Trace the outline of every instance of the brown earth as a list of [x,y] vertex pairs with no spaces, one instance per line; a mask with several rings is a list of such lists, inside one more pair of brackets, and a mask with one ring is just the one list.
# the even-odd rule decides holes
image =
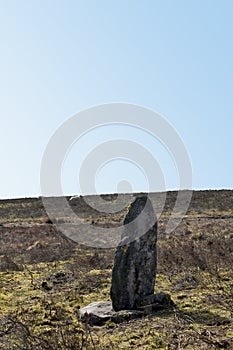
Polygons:
[[[93,301],[109,300],[109,293],[114,253],[114,249],[104,249],[88,247],[72,241],[61,233],[54,223],[70,224],[70,218],[56,208],[52,221],[45,212],[41,198],[29,198],[0,201],[0,349],[170,349],[233,349],[233,321],[233,282],[232,278],[233,248],[233,191],[229,190],[212,191],[194,191],[188,211],[177,228],[170,234],[165,233],[165,229],[176,200],[177,192],[167,192],[164,208],[158,220],[159,233],[158,246],[158,272],[156,282],[156,292],[162,291],[170,294],[176,305],[172,310],[161,311],[137,320],[126,320],[122,323],[108,323],[102,327],[90,327],[81,323],[78,316],[78,308],[84,306]],[[77,221],[82,220],[95,227],[106,227],[110,229],[121,225],[128,207],[115,214],[107,215],[89,207],[83,198],[78,198],[70,202],[74,211],[77,215]],[[156,209],[161,198],[161,194],[150,194]],[[111,203],[116,196],[102,196]],[[94,203],[97,197],[89,196],[88,200]],[[118,201],[124,201],[124,195],[119,195]]]

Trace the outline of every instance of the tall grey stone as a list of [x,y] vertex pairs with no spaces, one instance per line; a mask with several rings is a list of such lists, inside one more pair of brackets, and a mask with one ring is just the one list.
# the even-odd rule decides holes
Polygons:
[[110,294],[111,296],[113,309],[116,311],[123,310],[131,310],[136,309],[142,305],[143,301],[154,294],[154,290],[156,271],[156,264],[157,256],[156,252],[157,232],[157,219],[152,205],[150,199],[146,196],[137,197],[131,205],[127,214],[124,220],[124,226],[121,240],[115,252],[115,256],[114,265],[112,273],[112,281]]

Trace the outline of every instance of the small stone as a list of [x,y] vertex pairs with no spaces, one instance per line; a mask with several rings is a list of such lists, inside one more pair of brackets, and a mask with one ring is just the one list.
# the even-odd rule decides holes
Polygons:
[[52,289],[51,285],[50,287],[47,281],[43,281],[41,285],[41,286],[45,291],[49,291]]
[[140,310],[144,310],[146,313],[155,311],[163,309],[169,308],[175,305],[169,294],[160,292],[160,293],[155,294],[147,297],[142,301],[140,306],[139,308]]

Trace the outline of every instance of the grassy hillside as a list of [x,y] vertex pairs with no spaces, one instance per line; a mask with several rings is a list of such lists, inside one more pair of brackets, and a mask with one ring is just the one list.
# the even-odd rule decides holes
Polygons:
[[[100,249],[87,247],[77,244],[61,234],[51,222],[47,216],[40,198],[32,198],[0,201],[0,349],[10,350],[17,349],[62,349],[194,349],[233,349],[233,274],[232,270],[233,254],[233,191],[223,190],[221,191],[194,191],[187,214],[173,233],[169,235],[165,234],[165,227],[174,206],[177,192],[168,192],[164,209],[158,219],[158,269],[155,292],[165,292],[170,294],[176,306],[171,310],[164,310],[140,319],[126,321],[119,323],[108,322],[101,327],[87,325],[80,322],[77,309],[93,301],[110,300],[109,294],[114,253],[114,249]],[[71,202],[74,210],[78,216],[94,226],[109,227],[122,224],[127,208],[115,214],[107,215],[90,208],[82,197]],[[155,208],[162,194],[151,194]],[[57,213],[65,223],[70,221],[63,213]],[[95,201],[97,197],[88,197],[89,201]],[[124,195],[120,195],[120,200],[124,201]],[[111,201],[111,196],[105,196],[107,200]]]

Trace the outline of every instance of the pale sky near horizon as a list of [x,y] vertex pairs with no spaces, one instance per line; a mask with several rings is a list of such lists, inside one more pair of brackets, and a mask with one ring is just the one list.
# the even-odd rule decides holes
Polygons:
[[[193,171],[193,189],[233,189],[232,137],[233,121],[233,1],[216,1],[204,0],[124,1],[91,0],[73,1],[0,0],[0,42],[1,46],[0,65],[1,170],[0,175],[0,198],[10,198],[36,196],[40,195],[40,168],[43,154],[50,139],[58,127],[70,117],[82,110],[96,105],[113,102],[123,102],[141,105],[161,113],[180,135],[190,157]],[[178,182],[172,162],[164,148],[152,143],[149,137],[121,126],[117,130],[111,127],[100,134],[96,131],[76,147],[64,163],[63,178],[64,194],[77,194],[77,165],[80,161],[76,151],[81,148],[81,157],[97,143],[122,137],[133,139],[148,146],[163,169],[167,190],[178,189]],[[142,171],[133,164],[115,160],[100,171],[96,181],[97,191],[101,193],[116,192],[117,185],[121,180],[131,182],[133,191],[144,191],[146,186]]]

